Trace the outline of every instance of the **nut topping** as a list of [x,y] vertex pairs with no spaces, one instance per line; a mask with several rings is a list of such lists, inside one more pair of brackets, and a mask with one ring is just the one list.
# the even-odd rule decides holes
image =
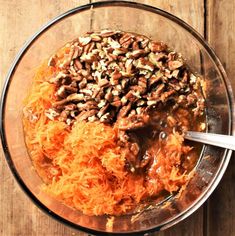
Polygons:
[[50,119],[57,119],[62,120],[69,125],[73,125],[74,120],[85,120],[91,122],[99,120],[101,122],[110,123],[117,122],[121,130],[133,130],[138,129],[146,125],[149,116],[148,112],[161,106],[169,101],[174,103],[174,108],[182,106],[192,107],[195,114],[199,114],[203,113],[204,105],[204,99],[198,95],[197,91],[199,78],[190,72],[180,54],[170,50],[167,45],[161,42],[153,41],[144,36],[125,32],[108,30],[104,30],[100,32],[92,32],[83,37],[80,37],[65,46],[68,53],[64,55],[63,59],[54,54],[48,62],[48,65],[53,67],[58,66],[59,70],[48,82],[54,84],[56,89],[56,100],[52,105],[44,114]]

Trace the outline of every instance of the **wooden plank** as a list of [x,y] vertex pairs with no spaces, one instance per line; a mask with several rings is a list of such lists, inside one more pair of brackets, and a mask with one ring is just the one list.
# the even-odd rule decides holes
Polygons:
[[[15,0],[9,1],[0,0],[0,73],[0,83],[2,85],[7,72],[16,54],[28,38],[33,34],[44,24],[56,16],[72,8],[89,2],[89,0],[73,0],[69,1],[65,0],[54,0],[50,2],[46,0],[40,0],[36,1],[32,0],[25,0],[19,1]],[[1,182],[0,195],[0,235],[3,236],[53,236],[74,235],[81,236],[86,234],[73,230],[59,223],[40,211],[29,199],[20,188],[12,176],[4,158],[4,156],[1,149],[0,162],[0,178]]]
[[[235,61],[235,13],[234,15],[235,7],[235,2],[226,0],[207,0],[207,37],[209,42],[212,46],[224,66],[233,88],[233,92],[235,92],[235,79],[234,75]],[[234,152],[225,174],[222,179],[222,180],[208,201],[207,220],[207,236],[218,236],[222,235],[231,236],[235,235],[235,190],[234,186],[235,180],[235,173],[234,169],[235,163],[235,154]]]
[[[171,0],[158,1],[154,0],[135,0],[135,2],[141,3],[153,6],[169,12],[170,13],[180,18],[189,24],[201,34],[203,35],[204,33],[204,2],[205,1],[201,0],[182,1],[178,0],[179,1]],[[97,2],[100,0],[91,0],[91,2]]]

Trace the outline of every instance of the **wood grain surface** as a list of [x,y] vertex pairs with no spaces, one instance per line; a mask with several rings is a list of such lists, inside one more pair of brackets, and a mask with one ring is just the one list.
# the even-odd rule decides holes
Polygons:
[[[206,19],[207,17],[206,26],[206,38],[214,49],[222,63],[232,84],[234,95],[235,93],[235,39],[235,0],[209,0],[206,9],[207,10]],[[209,199],[206,210],[206,216],[205,231],[207,236],[235,235],[235,152],[233,152],[229,165],[223,178],[217,188]]]
[[[167,11],[179,17],[191,25],[209,41],[224,65],[235,90],[235,79],[233,75],[235,70],[235,0],[193,0],[189,1],[175,0],[156,1],[156,0],[137,1],[145,3]],[[40,28],[44,24],[56,16],[74,7],[94,1],[84,0],[14,0],[8,1],[4,0],[0,0],[0,83],[3,84],[8,69],[18,51],[28,38]],[[14,179],[6,163],[3,153],[1,150],[0,161],[0,236],[71,236],[69,235],[85,236],[86,234],[69,228],[57,222],[39,210],[22,191]],[[184,221],[171,228],[152,235],[169,236],[215,236],[219,235],[228,236],[235,236],[235,155],[234,155],[226,172],[221,182],[216,190],[205,204],[198,210]]]

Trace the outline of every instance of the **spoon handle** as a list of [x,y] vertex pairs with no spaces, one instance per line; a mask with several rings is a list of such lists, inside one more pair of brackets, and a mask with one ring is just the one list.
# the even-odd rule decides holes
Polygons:
[[184,138],[190,140],[199,142],[216,146],[228,149],[235,150],[235,136],[223,135],[219,134],[207,133],[197,132],[191,131],[187,131],[185,134]]

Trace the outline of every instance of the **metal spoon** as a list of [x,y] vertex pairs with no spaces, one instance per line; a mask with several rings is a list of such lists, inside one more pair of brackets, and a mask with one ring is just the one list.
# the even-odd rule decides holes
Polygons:
[[235,136],[224,135],[211,133],[206,133],[190,131],[186,131],[188,132],[185,132],[184,137],[186,139],[199,142],[216,146],[228,149],[235,150]]

